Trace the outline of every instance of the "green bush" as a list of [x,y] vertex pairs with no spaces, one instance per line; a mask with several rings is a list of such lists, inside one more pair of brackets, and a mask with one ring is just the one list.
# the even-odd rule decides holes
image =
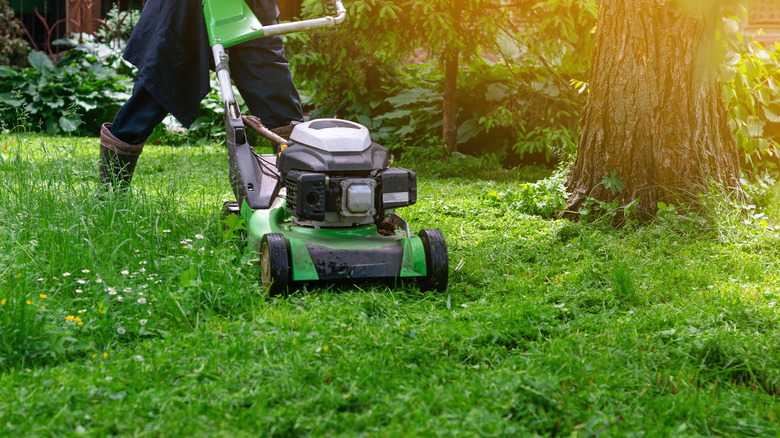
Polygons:
[[[586,98],[570,85],[572,80],[587,80],[596,14],[595,2],[591,0],[533,0],[524,2],[515,9],[523,12],[522,17],[511,22],[511,27],[497,32],[499,36],[481,57],[470,59],[460,71],[458,81],[459,123],[459,150],[475,155],[493,154],[506,164],[513,155],[515,160],[531,154],[547,157],[566,157],[574,153],[579,112]],[[392,4],[385,2],[360,1],[347,4],[349,20],[336,31],[322,31],[288,38],[288,46],[294,71],[306,103],[312,108],[312,116],[336,116],[355,120],[369,127],[377,141],[406,148],[424,146],[430,137],[441,135],[444,73],[436,59],[437,53],[402,51],[394,35],[402,33],[394,24],[401,21],[391,13]],[[321,14],[320,0],[308,0],[303,3],[306,14],[314,16]],[[377,41],[389,41],[386,46],[377,46]]]
[[26,58],[30,50],[30,45],[23,37],[23,32],[20,23],[14,16],[14,12],[10,7],[7,0],[0,0],[0,65],[5,66],[10,66],[18,68],[27,66]]
[[121,63],[116,53],[101,45],[85,44],[65,53],[57,65],[43,52],[33,50],[28,57],[31,67],[19,71],[6,67],[0,67],[0,124],[7,128],[15,128],[21,125],[52,134],[62,133],[96,135],[101,123],[111,119],[122,103],[127,99],[132,88],[132,80],[117,72]]
[[779,168],[780,146],[778,142],[780,138],[780,43],[775,43],[766,47],[749,37],[744,37],[740,31],[735,17],[725,20],[723,35],[728,48],[723,65],[722,79],[724,100],[729,111],[731,128],[736,141],[743,168],[756,178],[769,171],[777,175]]

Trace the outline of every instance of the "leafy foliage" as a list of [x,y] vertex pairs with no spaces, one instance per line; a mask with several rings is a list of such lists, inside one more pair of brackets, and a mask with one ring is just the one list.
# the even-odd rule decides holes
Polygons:
[[14,12],[10,7],[7,0],[0,0],[0,66],[11,66],[19,68],[27,65],[26,59],[27,55],[30,51],[30,45],[23,37],[23,32],[20,23],[14,16]]
[[736,16],[725,19],[722,33],[728,48],[722,69],[723,97],[730,114],[730,124],[741,155],[740,159],[744,169],[754,177],[760,177],[768,171],[778,174],[780,162],[780,68],[780,43],[775,43],[767,47],[740,33]]
[[536,182],[521,183],[515,190],[508,190],[501,192],[494,190],[482,195],[482,199],[494,206],[504,206],[510,210],[526,214],[538,216],[545,218],[554,218],[565,206],[566,199],[565,172],[559,171],[550,177]]
[[16,127],[20,120],[27,120],[30,125],[39,127],[47,133],[62,133],[75,134],[80,132],[97,133],[101,122],[110,119],[119,107],[129,96],[132,85],[129,78],[117,72],[111,61],[118,61],[118,54],[99,44],[85,43],[66,53],[56,66],[44,52],[32,51],[28,57],[31,67],[18,71],[5,67],[0,67],[0,123],[12,127]]
[[[472,154],[494,154],[507,164],[534,153],[546,157],[566,157],[574,153],[579,112],[586,96],[570,86],[571,79],[586,79],[592,42],[591,31],[595,23],[595,2],[588,0],[523,1],[514,5],[507,19],[483,24],[496,32],[490,40],[480,39],[459,71],[457,99],[461,104],[457,118],[459,150]],[[355,1],[347,5],[350,19],[336,32],[320,32],[287,39],[295,73],[309,105],[318,105],[312,114],[351,118],[369,126],[378,141],[388,143],[400,140],[407,148],[419,145],[430,135],[437,135],[442,126],[444,72],[436,59],[442,44],[403,38],[406,18],[416,8],[436,8],[416,2]],[[305,10],[316,16],[320,1],[309,0],[304,3]],[[443,11],[430,20],[444,20]],[[486,3],[474,7],[494,8]]]

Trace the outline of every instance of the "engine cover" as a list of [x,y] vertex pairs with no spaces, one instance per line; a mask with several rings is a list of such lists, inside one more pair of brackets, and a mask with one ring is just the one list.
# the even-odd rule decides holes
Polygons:
[[414,204],[416,200],[416,175],[410,170],[388,166],[389,153],[387,149],[371,140],[367,128],[356,123],[337,119],[319,119],[296,125],[291,135],[291,140],[279,155],[277,165],[287,189],[287,208],[294,217],[300,221],[310,222],[312,226],[339,227],[368,224],[384,219],[387,210]]

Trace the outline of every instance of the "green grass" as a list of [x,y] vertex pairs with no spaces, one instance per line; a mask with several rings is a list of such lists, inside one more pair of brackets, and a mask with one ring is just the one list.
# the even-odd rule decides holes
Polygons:
[[222,201],[230,199],[225,151],[218,146],[148,147],[141,157],[131,196],[106,196],[97,188],[97,140],[3,135],[0,158],[0,436],[437,436],[779,436],[780,414],[780,229],[734,221],[692,232],[661,223],[630,230],[542,219],[488,193],[522,193],[519,180],[435,179],[421,173],[419,203],[400,212],[415,230],[436,226],[444,231],[450,251],[451,277],[447,294],[422,293],[413,286],[309,287],[289,298],[270,300],[259,288],[250,256],[242,254],[239,241],[225,240],[218,220]]

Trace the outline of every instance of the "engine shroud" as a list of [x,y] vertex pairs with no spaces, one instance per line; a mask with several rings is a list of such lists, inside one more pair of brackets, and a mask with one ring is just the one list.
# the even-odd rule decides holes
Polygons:
[[287,208],[298,221],[310,221],[312,226],[340,227],[366,224],[381,220],[395,208],[411,205],[416,202],[416,175],[412,171],[397,167],[389,167],[389,153],[386,148],[372,140],[367,128],[360,124],[338,119],[318,119],[295,126],[288,144],[281,152],[277,164],[286,190]]

